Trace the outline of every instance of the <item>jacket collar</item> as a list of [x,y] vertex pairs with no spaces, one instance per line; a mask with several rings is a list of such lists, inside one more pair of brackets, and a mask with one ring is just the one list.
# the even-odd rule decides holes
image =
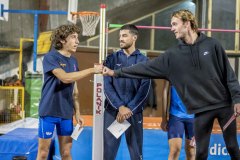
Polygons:
[[[141,54],[139,49],[136,49],[130,56],[138,55]],[[125,55],[124,51],[123,50],[122,48],[121,50],[119,50],[120,53]]]

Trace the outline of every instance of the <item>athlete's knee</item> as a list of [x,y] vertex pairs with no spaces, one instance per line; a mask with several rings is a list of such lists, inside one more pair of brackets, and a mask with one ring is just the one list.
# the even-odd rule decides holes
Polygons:
[[[61,155],[62,157],[65,157],[66,160],[68,157],[71,157],[71,150],[70,149],[65,149],[61,151]],[[63,159],[64,159],[64,158]]]
[[175,160],[176,159],[177,160],[179,157],[181,149],[180,147],[171,147],[170,150],[169,154],[169,158],[167,159],[171,160]]
[[189,144],[190,143],[185,143],[185,149],[187,160],[195,160],[196,151],[196,147]]
[[170,152],[173,153],[180,153],[181,149],[181,145],[174,145],[170,147]]
[[170,151],[171,154],[179,154],[181,149],[178,147],[174,147],[176,148],[171,148]]
[[191,149],[193,150],[187,150],[186,153],[187,160],[195,160],[195,156],[196,154],[195,149]]
[[48,156],[49,151],[47,150],[38,150],[38,153],[37,160],[45,160],[49,157]]

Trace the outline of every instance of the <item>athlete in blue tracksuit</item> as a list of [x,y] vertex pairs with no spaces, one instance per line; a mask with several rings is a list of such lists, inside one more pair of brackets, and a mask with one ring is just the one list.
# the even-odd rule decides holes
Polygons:
[[[131,160],[138,160],[142,159],[143,132],[143,124],[142,122],[143,118],[142,113],[149,91],[151,83],[149,79],[141,79],[121,78],[117,78],[105,76],[104,79],[104,90],[106,98],[105,102],[104,123],[104,160],[115,160],[120,143],[121,137],[117,139],[109,132],[107,128],[117,119],[117,121],[121,122],[126,119],[131,125],[126,131],[125,134],[128,147],[130,154]],[[120,46],[122,49],[108,56],[106,60],[105,65],[112,69],[118,69],[124,67],[135,65],[136,63],[141,62],[147,61],[147,57],[140,53],[139,49],[135,49],[135,42],[138,31],[134,25],[125,25],[120,30]]]

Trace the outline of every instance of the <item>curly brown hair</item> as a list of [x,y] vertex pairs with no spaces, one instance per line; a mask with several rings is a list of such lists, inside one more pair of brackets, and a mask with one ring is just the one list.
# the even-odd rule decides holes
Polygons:
[[171,17],[175,17],[179,18],[184,22],[185,22],[189,21],[191,25],[192,31],[193,29],[196,33],[198,30],[198,26],[197,21],[195,17],[191,11],[184,9],[183,9],[173,12]]
[[62,49],[63,45],[62,45],[61,41],[64,40],[70,35],[74,33],[75,33],[79,34],[81,30],[77,25],[72,25],[72,24],[70,25],[62,25],[56,28],[53,32],[50,39],[53,47],[58,50]]

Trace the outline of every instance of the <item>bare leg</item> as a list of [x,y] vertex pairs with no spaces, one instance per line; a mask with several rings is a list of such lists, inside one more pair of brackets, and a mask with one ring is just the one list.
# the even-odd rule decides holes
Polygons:
[[38,149],[37,160],[46,160],[48,157],[49,150],[52,138],[51,140],[51,138],[47,139],[45,139],[39,138],[38,141]]
[[196,148],[195,147],[190,145],[191,140],[187,139],[185,141],[185,145],[186,159],[189,160],[195,160],[196,150]]
[[171,138],[173,139],[169,139],[168,143],[169,142],[170,153],[169,151],[169,153],[168,160],[178,160],[179,158],[181,148],[182,144],[182,138]]
[[72,138],[69,136],[58,136],[59,141],[60,151],[62,159],[63,160],[72,160],[71,154],[72,142]]

